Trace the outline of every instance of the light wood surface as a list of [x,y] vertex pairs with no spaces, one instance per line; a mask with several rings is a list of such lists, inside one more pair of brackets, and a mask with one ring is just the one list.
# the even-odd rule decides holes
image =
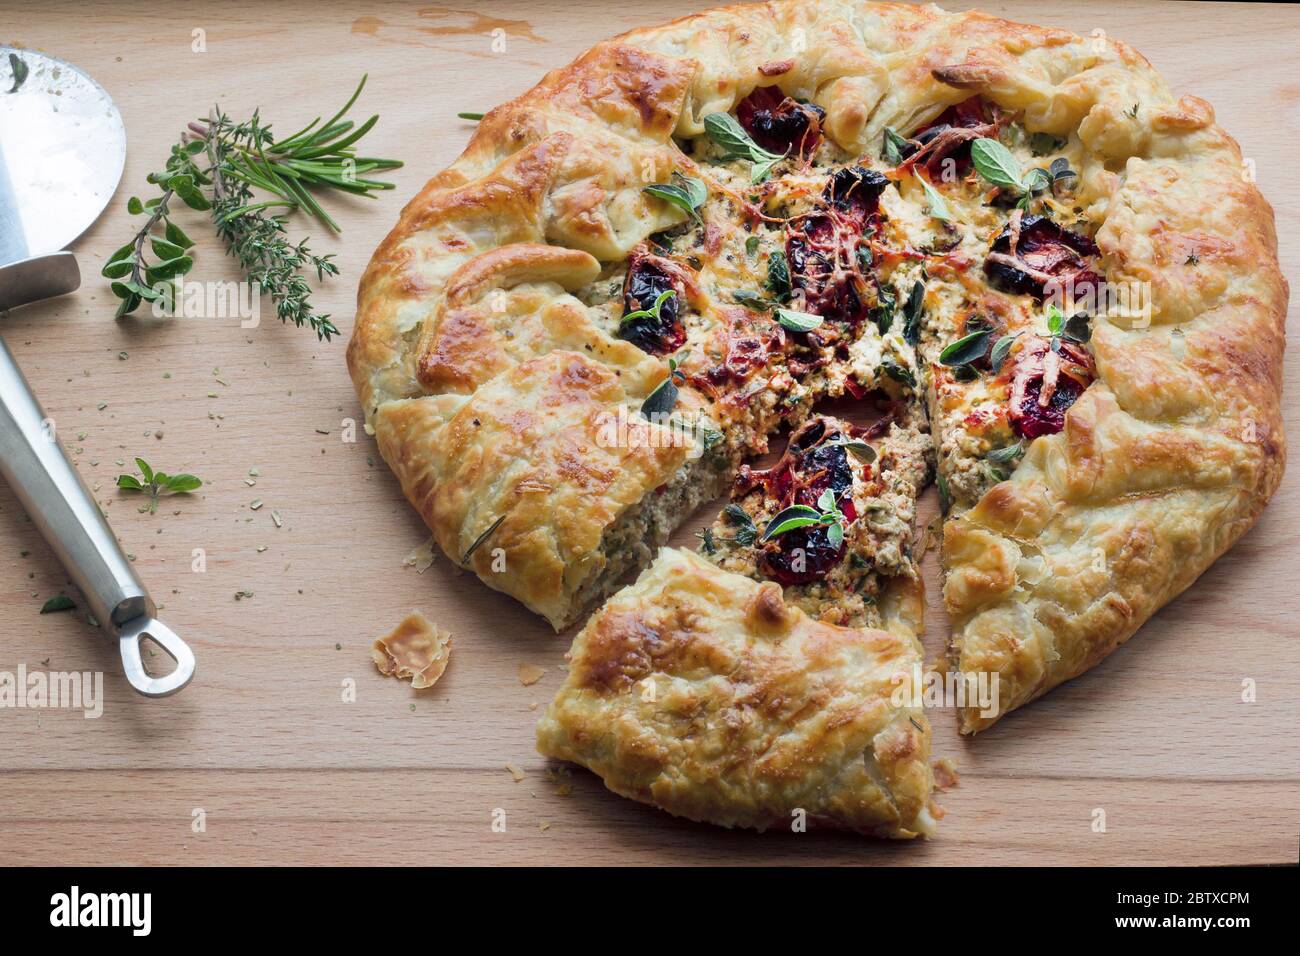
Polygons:
[[[196,648],[199,676],[179,697],[157,702],[134,697],[119,676],[115,647],[76,613],[38,616],[42,601],[66,587],[65,577],[6,487],[0,489],[0,669],[104,670],[105,713],[0,709],[0,863],[665,863],[1186,864],[1296,861],[1300,814],[1299,469],[1293,469],[1261,521],[1236,548],[1103,665],[971,741],[958,740],[950,713],[935,713],[935,752],[956,762],[962,781],[939,799],[948,811],[937,838],[925,844],[882,844],[842,835],[729,833],[676,820],[609,794],[584,770],[552,780],[533,746],[534,720],[561,680],[568,639],[440,559],[421,575],[402,562],[428,536],[367,438],[342,442],[344,420],[361,418],[344,366],[344,340],[327,345],[267,317],[252,331],[231,320],[113,320],[114,302],[97,270],[134,229],[124,203],[163,160],[182,124],[217,102],[237,117],[257,106],[284,132],[339,106],[363,71],[371,77],[358,111],[382,114],[364,152],[405,159],[396,190],[373,201],[335,201],[342,239],[298,219],[291,228],[337,256],[343,275],[317,294],[347,336],[358,275],[405,200],[462,149],[471,128],[454,113],[484,110],[519,93],[602,37],[701,7],[678,0],[653,5],[503,0],[453,7],[354,3],[27,4],[0,0],[0,41],[54,53],[88,70],[114,95],[128,128],[129,156],[123,184],[109,211],[75,247],[86,279],[79,294],[10,313],[0,327],[171,625]],[[1205,96],[1257,166],[1260,185],[1277,212],[1283,270],[1300,279],[1300,202],[1293,151],[1300,138],[1300,84],[1292,68],[1300,40],[1300,8],[1243,4],[1038,2],[989,3],[990,12],[1088,34],[1099,28],[1143,50],[1175,89]],[[376,673],[369,660],[370,641],[416,607],[455,633],[451,665],[438,687],[421,695]],[[202,493],[169,500],[151,517],[114,489],[118,458],[205,477]],[[201,243],[195,280],[235,278],[231,265],[196,219],[184,219]],[[1297,421],[1300,351],[1287,354],[1287,418]],[[947,630],[933,585],[927,649],[937,655]],[[523,687],[517,669],[527,663],[547,668],[539,683]],[[194,548],[207,551],[206,573],[190,571]],[[678,536],[685,543],[710,514],[702,511]],[[1258,701],[1241,702],[1244,679],[1256,681]],[[191,52],[194,29],[205,30],[206,52]],[[495,808],[506,811],[506,832],[490,829]],[[1106,833],[1093,832],[1096,809],[1106,811]],[[355,680],[356,702],[342,700],[346,680]],[[492,52],[494,29],[507,49]]]

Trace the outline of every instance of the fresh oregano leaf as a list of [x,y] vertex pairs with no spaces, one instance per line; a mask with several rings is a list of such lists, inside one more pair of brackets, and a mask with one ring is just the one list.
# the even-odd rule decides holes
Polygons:
[[916,388],[916,381],[914,376],[910,370],[898,364],[890,359],[886,359],[882,362],[880,367],[884,374],[898,382],[912,388]]
[[814,330],[821,326],[824,320],[822,316],[804,312],[782,308],[776,308],[776,314],[779,324],[788,329],[799,332],[806,332]]
[[26,80],[29,74],[29,68],[24,60],[15,53],[10,52],[8,57],[11,68],[13,80],[12,85],[8,93],[16,93]]
[[1064,324],[1064,317],[1059,307],[1055,305],[1051,305],[1048,310],[1047,323],[1047,327],[1051,336],[1059,336],[1063,330]]
[[917,178],[920,180],[927,200],[931,216],[944,222],[951,222],[952,216],[942,196],[927,180],[924,176],[918,174]]
[[692,177],[686,177],[674,172],[672,182],[664,184],[655,184],[645,187],[643,191],[673,205],[697,221],[701,221],[699,209],[707,199],[707,188],[703,181]]
[[763,536],[763,541],[768,541],[782,534],[795,529],[820,524],[822,516],[814,509],[805,505],[795,505],[781,511],[771,519]]
[[724,509],[724,513],[736,530],[734,540],[740,545],[753,545],[758,538],[758,530],[751,516],[738,504],[730,503]]
[[891,127],[886,126],[883,131],[882,156],[883,160],[893,166],[899,165],[906,157],[906,152],[909,145],[907,140]]
[[923,281],[918,279],[913,285],[904,308],[904,326],[903,335],[906,342],[914,346],[918,343],[920,334],[920,322],[923,312],[925,285]]
[[831,443],[842,447],[855,458],[864,463],[872,463],[877,457],[874,447],[865,442],[853,439],[840,439]]
[[1014,460],[1022,454],[1024,450],[1022,442],[1018,441],[1012,445],[997,449],[992,451],[986,455],[986,460],[993,463],[1006,463]]
[[62,612],[71,610],[76,607],[75,602],[69,597],[65,595],[59,595],[46,600],[39,611],[41,615]]
[[1001,336],[995,343],[990,353],[989,361],[993,372],[997,373],[1000,369],[1008,354],[1011,347],[1019,333],[1012,333]]
[[946,366],[955,367],[968,365],[982,358],[987,350],[989,338],[991,334],[989,330],[983,329],[966,335],[951,343],[941,351],[939,358],[940,363]]
[[986,138],[979,138],[973,141],[971,148],[971,157],[974,167],[982,178],[994,185],[1020,192],[1025,189],[1019,164],[1009,149],[997,140]]
[[767,288],[781,301],[788,300],[792,292],[792,288],[788,262],[783,251],[775,249],[769,257],[768,266]]

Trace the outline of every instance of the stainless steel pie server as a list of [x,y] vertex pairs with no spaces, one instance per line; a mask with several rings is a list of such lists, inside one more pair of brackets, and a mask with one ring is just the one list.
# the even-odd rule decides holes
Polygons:
[[[45,55],[0,46],[0,311],[78,289],[80,278],[75,256],[62,250],[96,219],[117,188],[125,161],[125,133],[119,113],[106,92],[86,74],[67,63]],[[6,345],[0,339],[0,471],[83,594],[94,617],[119,645],[125,674],[132,687],[148,697],[163,697],[183,689],[193,677],[196,659],[187,644],[156,618],[156,607],[122,551],[95,500],[59,444],[56,429],[44,413]],[[164,677],[147,674],[141,656],[141,640],[147,635],[174,659],[176,667]],[[22,62],[16,70],[10,53]]]

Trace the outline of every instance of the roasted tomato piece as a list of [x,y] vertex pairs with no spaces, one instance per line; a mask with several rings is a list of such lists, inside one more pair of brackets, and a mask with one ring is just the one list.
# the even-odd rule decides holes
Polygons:
[[820,240],[820,236],[834,232],[834,226],[818,215],[805,220],[807,231],[802,234],[793,232],[786,240],[786,255],[794,285],[804,293],[805,310],[831,321],[856,327],[871,311],[863,294],[865,283],[842,263],[836,240]]
[[670,354],[680,349],[686,342],[685,326],[679,318],[681,291],[667,270],[657,262],[655,257],[646,253],[634,253],[630,260],[624,287],[624,315],[645,310],[652,310],[658,296],[669,289],[677,291],[677,295],[666,300],[660,308],[658,317],[644,316],[623,322],[618,331],[619,337],[632,343],[648,353],[659,355]]
[[[818,500],[829,488],[847,524],[858,518],[851,496],[853,479],[846,448],[831,442],[840,435],[839,429],[820,417],[809,422],[794,433],[780,462],[766,472],[741,473],[747,481],[764,484],[767,496],[779,502],[781,510],[796,504],[819,509]],[[829,526],[819,525],[795,529],[763,544],[759,559],[760,568],[766,576],[784,585],[806,584],[822,579],[843,559],[847,545],[832,546],[829,536]]]
[[816,105],[803,103],[785,95],[775,86],[757,88],[736,106],[736,119],[760,147],[775,153],[811,154],[821,140],[821,124],[826,112]]
[[879,197],[890,181],[881,174],[856,165],[839,169],[828,181],[823,191],[823,204],[818,210],[804,217],[786,235],[786,255],[793,285],[803,293],[804,308],[833,322],[856,326],[870,311],[870,292],[856,260],[858,247],[864,228],[877,213]]
[[1042,384],[1041,379],[1028,384],[1018,404],[1012,406],[1010,417],[1013,429],[1019,437],[1031,440],[1042,435],[1055,434],[1063,430],[1066,413],[1085,389],[1071,378],[1060,381],[1045,406],[1041,404]]
[[1063,428],[1066,413],[1093,380],[1095,366],[1088,352],[1076,344],[1059,340],[1053,345],[1040,337],[1034,336],[1027,340],[1016,353],[1008,418],[1013,429],[1019,437],[1031,440],[1042,435],[1059,433]]
[[994,239],[984,265],[985,272],[995,286],[1009,292],[1032,295],[1040,300],[1054,294],[1077,300],[1096,295],[1102,280],[1097,270],[1099,250],[1090,238],[1063,228],[1044,215],[1025,216],[1017,225],[1014,213],[1013,220]]
[[831,177],[823,192],[823,198],[844,215],[858,222],[859,229],[865,225],[868,219],[877,212],[880,195],[889,184],[889,180],[883,174],[857,166],[848,166],[840,169]]
[[849,472],[849,456],[842,445],[828,444],[839,432],[828,433],[824,421],[814,421],[789,440],[794,452],[790,468],[793,474],[794,498],[791,504],[816,507],[816,501],[828,488],[835,492],[836,503],[853,487],[853,472]]
[[838,548],[831,546],[828,526],[816,525],[789,531],[764,545],[759,557],[759,565],[765,575],[783,585],[799,585],[821,580],[842,560],[846,546],[842,540]]

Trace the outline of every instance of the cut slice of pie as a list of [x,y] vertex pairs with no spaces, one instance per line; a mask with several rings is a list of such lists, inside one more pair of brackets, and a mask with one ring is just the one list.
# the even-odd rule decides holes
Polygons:
[[567,680],[537,726],[538,749],[543,755],[578,763],[597,773],[612,791],[695,821],[754,829],[817,827],[843,828],[878,837],[909,838],[934,832],[929,724],[913,691],[921,654],[912,639],[882,630],[842,628],[814,620],[783,601],[780,586],[725,572],[692,552],[666,548],[636,582],[611,598],[574,639]]

